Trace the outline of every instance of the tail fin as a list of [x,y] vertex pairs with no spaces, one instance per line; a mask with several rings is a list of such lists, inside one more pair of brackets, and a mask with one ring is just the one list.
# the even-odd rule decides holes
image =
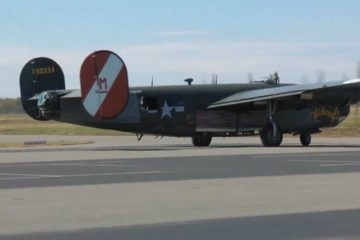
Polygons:
[[82,101],[84,107],[90,115],[97,119],[110,119],[115,117],[123,111],[127,105],[129,93],[127,68],[122,59],[116,54],[110,51],[103,50],[94,52],[85,59],[80,70],[80,77]]
[[65,89],[65,80],[63,72],[59,65],[51,59],[42,57],[40,58],[35,58],[29,61],[23,68],[21,72],[20,79],[20,83],[21,99],[23,107],[27,114],[33,118],[37,120],[46,120],[39,112],[38,104],[36,96],[45,91],[50,90],[61,90]]

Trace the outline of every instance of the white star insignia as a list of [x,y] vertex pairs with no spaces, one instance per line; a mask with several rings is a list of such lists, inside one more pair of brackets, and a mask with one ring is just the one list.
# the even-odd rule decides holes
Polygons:
[[172,116],[171,111],[175,108],[172,106],[168,106],[167,102],[165,100],[163,107],[161,107],[162,111],[162,113],[161,118],[165,118],[167,116],[171,118],[172,118]]

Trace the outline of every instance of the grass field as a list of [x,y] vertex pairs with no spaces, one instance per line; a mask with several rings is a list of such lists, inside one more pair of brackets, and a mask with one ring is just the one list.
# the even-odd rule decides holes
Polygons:
[[95,142],[89,140],[77,141],[67,141],[61,140],[63,141],[46,141],[43,143],[25,144],[27,143],[21,142],[0,142],[0,148],[8,148],[19,147],[23,147],[28,146],[26,147],[43,146],[58,146],[75,145],[90,144]]
[[52,121],[36,121],[24,114],[2,114],[0,117],[0,134],[3,135],[95,135],[106,135],[111,136],[122,135],[127,134],[122,132],[117,131],[97,129],[86,127],[63,123]]
[[[54,121],[36,121],[24,114],[2,114],[0,117],[0,134],[3,135],[89,135],[118,136],[128,134],[123,132],[117,131],[96,129],[92,128],[56,122]],[[354,108],[352,110],[350,116],[345,121],[335,128],[323,129],[322,136],[360,136],[360,113],[356,116]]]

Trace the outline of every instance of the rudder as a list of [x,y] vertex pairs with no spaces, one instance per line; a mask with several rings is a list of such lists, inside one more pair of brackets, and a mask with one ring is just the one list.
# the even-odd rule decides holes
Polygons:
[[129,92],[127,68],[123,60],[116,53],[106,50],[102,50],[91,53],[88,57],[86,57],[81,67],[80,74],[80,78],[82,102],[85,109],[91,116],[97,119],[110,119],[115,117],[121,113],[125,108],[128,102]]

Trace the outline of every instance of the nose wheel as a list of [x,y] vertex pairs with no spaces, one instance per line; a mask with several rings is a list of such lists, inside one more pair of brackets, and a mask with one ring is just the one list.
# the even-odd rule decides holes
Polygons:
[[303,146],[309,146],[311,142],[311,135],[308,133],[301,133],[300,136],[300,141]]

